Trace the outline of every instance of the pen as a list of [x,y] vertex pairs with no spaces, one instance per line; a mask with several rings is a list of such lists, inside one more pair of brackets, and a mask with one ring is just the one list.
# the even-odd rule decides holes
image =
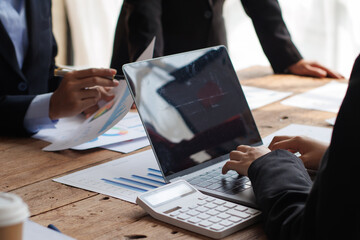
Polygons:
[[49,228],[55,231],[60,232],[61,232],[59,229],[52,224],[49,224],[48,227]]
[[[64,68],[58,68],[54,70],[54,76],[58,76],[62,77],[67,73],[72,71],[76,71],[74,69]],[[108,78],[109,80],[118,79],[116,80],[121,80],[125,79],[124,75],[119,74],[115,74],[117,75],[114,75],[114,77],[105,77]]]

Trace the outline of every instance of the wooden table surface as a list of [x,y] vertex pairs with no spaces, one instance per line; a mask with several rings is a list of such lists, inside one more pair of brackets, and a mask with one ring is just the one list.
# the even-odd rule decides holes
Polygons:
[[[31,214],[31,220],[45,226],[51,223],[58,227],[62,232],[77,239],[157,239],[208,239],[202,236],[153,219],[138,206],[119,199],[53,182],[52,179],[96,165],[143,151],[144,149],[128,154],[123,154],[98,148],[84,151],[67,150],[55,152],[42,152],[42,148],[49,144],[45,142],[30,138],[18,138],[0,137],[0,191],[16,193],[28,204]],[[283,105],[279,101],[252,111],[262,138],[292,123],[304,124],[325,127],[330,127],[324,120],[334,117],[334,113],[302,109]],[[288,75],[272,75],[271,69],[263,67],[253,67],[237,72],[242,85],[262,87],[273,90],[290,91],[298,94],[323,85],[331,81]],[[261,223],[257,223],[224,239],[266,239]]]

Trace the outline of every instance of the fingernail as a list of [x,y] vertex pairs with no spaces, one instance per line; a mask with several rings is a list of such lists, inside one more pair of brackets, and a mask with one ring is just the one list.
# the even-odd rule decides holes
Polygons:
[[114,75],[118,72],[116,71],[118,70],[114,69],[111,68],[110,70],[113,75]]

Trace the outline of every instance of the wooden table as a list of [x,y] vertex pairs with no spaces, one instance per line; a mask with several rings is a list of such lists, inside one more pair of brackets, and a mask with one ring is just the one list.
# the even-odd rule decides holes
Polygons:
[[[53,182],[52,179],[83,169],[136,153],[143,150],[128,154],[122,154],[98,148],[93,150],[81,151],[67,150],[56,152],[44,152],[40,150],[49,143],[29,138],[18,138],[0,137],[0,191],[16,193],[24,199],[29,206],[31,214],[31,220],[46,226],[51,223],[58,227],[62,232],[77,239],[140,239],[144,238],[153,239],[207,239],[207,238],[156,220],[148,215],[138,206],[115,198]],[[282,105],[280,101],[252,111],[262,137],[263,137],[292,123],[305,124],[325,127],[329,127],[324,120],[335,116],[334,113],[316,111],[303,109]],[[330,81],[287,75],[272,75],[271,70],[261,67],[254,67],[237,72],[242,85],[255,86],[274,90],[287,91],[299,93],[324,85]],[[257,223],[226,238],[227,239],[266,239],[261,223]]]

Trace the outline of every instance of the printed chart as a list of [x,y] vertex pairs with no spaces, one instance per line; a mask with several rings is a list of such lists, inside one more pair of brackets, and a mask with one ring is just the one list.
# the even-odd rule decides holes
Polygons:
[[149,190],[156,188],[165,184],[165,183],[152,150],[148,150],[143,152],[126,157],[80,171],[55,179],[54,181],[68,185],[111,196],[134,203],[138,195]]
[[83,150],[107,145],[111,144],[118,143],[133,139],[141,138],[146,136],[146,134],[139,116],[137,112],[128,112],[124,118],[119,122],[107,131],[101,135],[93,139],[86,143],[73,147],[71,149],[79,150]]

